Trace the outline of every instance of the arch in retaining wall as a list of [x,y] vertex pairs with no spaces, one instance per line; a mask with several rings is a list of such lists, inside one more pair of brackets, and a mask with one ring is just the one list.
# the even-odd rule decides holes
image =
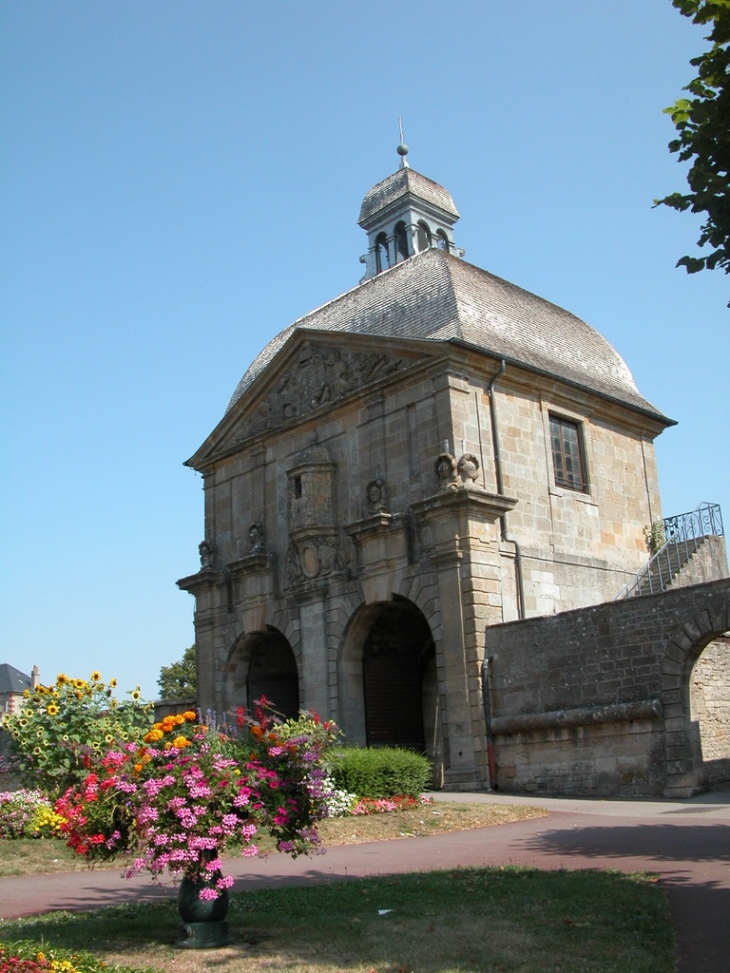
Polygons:
[[661,674],[665,740],[665,764],[666,774],[665,797],[685,797],[695,793],[702,783],[702,753],[698,726],[691,720],[690,683],[693,667],[707,645],[730,630],[730,596],[725,592],[708,593],[706,603],[686,616],[670,637],[663,657]]

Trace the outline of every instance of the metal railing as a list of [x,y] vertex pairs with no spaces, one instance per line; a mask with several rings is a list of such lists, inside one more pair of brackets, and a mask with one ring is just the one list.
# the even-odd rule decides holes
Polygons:
[[614,599],[619,600],[630,597],[661,592],[670,587],[676,577],[685,566],[704,538],[716,536],[725,536],[720,506],[716,504],[703,503],[694,511],[663,519],[662,523],[664,542],[648,562]]

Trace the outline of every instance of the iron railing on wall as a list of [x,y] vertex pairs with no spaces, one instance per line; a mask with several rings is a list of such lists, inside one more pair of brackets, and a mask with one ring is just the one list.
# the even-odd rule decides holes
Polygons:
[[716,504],[703,503],[694,511],[663,519],[662,526],[664,542],[648,562],[622,590],[616,598],[618,600],[629,597],[661,592],[670,587],[676,577],[706,537],[725,536],[720,505]]

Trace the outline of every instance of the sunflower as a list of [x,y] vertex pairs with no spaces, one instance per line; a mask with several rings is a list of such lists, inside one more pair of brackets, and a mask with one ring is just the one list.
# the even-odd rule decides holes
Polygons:
[[132,700],[137,701],[141,698],[141,692],[137,689],[136,689],[130,693]]
[[91,674],[91,681],[95,682],[99,682],[101,679],[101,674],[100,672],[95,670]]
[[47,713],[51,716],[55,716],[58,714],[59,710],[58,706],[54,703],[50,703],[47,708]]
[[57,675],[56,681],[57,685],[63,685],[69,682],[68,677],[62,673]]
[[109,744],[113,743],[114,739],[113,735],[109,734],[108,733],[105,737],[105,741]]
[[73,684],[77,690],[82,690],[86,685],[84,680],[78,678],[73,680]]
[[114,688],[116,687],[117,683],[116,677],[109,680],[109,687]]

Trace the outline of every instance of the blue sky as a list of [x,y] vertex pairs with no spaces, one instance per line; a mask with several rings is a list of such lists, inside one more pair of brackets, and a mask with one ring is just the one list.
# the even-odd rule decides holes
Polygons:
[[105,3],[7,0],[0,7],[0,180],[4,555],[2,559],[3,643],[0,659],[28,672],[35,662],[48,682],[60,671],[86,677],[94,667],[153,698],[160,666],[176,660],[193,640],[192,597],[176,589],[175,580],[196,570],[202,529],[202,479],[182,465],[217,423],[243,371],[265,343],[292,320],[358,283],[366,237],[355,221],[366,190],[397,168],[398,116],[403,116],[411,166],[449,188],[462,215],[454,236],[469,260],[572,311],[604,334],[626,359],[643,394],[680,424],[659,437],[657,449],[665,515],[683,512],[706,500],[720,503],[730,521],[730,464],[727,447],[730,278],[719,272],[688,276],[673,264],[695,246],[700,219],[652,207],[652,199],[684,186],[684,168],[666,149],[674,130],[663,112],[694,74],[687,61],[704,48],[703,31],[678,14],[667,0],[552,0],[367,3],[222,0],[109,0]]

